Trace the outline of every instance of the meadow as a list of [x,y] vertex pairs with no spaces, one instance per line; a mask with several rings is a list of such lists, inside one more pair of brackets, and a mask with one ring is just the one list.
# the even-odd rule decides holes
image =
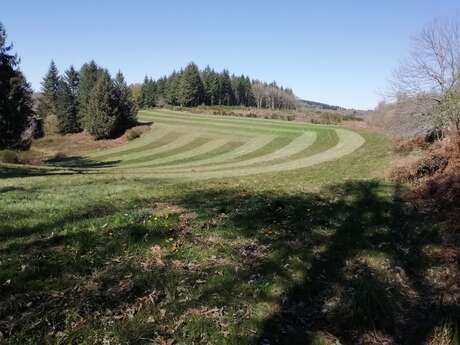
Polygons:
[[437,304],[436,291],[427,281],[427,276],[439,274],[437,257],[438,231],[426,216],[400,200],[401,186],[386,182],[383,177],[389,158],[389,145],[386,136],[367,130],[280,121],[199,115],[161,110],[139,112],[139,120],[153,125],[150,131],[124,145],[49,162],[42,167],[0,164],[0,342],[11,344],[334,344],[356,344],[375,339],[403,344],[422,343],[452,310]]

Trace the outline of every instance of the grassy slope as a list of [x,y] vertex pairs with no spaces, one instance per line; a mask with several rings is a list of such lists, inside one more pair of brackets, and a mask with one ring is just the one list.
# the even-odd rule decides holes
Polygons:
[[173,338],[176,344],[327,344],[326,333],[339,337],[343,344],[352,344],[371,331],[404,344],[415,344],[429,333],[431,323],[439,321],[437,313],[420,313],[427,305],[419,303],[419,297],[430,292],[423,279],[426,272],[436,270],[436,263],[427,257],[427,248],[436,248],[436,231],[418,215],[402,207],[397,200],[398,188],[380,181],[389,155],[386,139],[374,133],[361,132],[367,142],[352,153],[337,160],[297,170],[239,177],[183,182],[156,178],[149,174],[98,173],[79,169],[34,169],[0,166],[0,329],[8,344],[60,343],[101,344],[165,344]]

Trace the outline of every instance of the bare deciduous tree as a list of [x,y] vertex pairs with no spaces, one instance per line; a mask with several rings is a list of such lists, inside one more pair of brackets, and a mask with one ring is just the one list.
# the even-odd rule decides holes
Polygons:
[[[399,98],[407,98],[416,102],[423,99],[422,115],[429,116],[434,124],[439,127],[460,130],[460,16],[444,20],[437,19],[430,24],[413,39],[413,47],[408,59],[397,69],[393,82],[394,92]],[[428,98],[431,102],[425,102]]]

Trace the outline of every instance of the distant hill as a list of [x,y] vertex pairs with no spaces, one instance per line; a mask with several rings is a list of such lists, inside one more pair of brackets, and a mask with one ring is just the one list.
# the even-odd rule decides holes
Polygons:
[[298,100],[301,105],[308,108],[312,108],[326,110],[332,110],[336,111],[347,110],[344,108],[339,106],[331,105],[323,103],[317,102],[300,99]]

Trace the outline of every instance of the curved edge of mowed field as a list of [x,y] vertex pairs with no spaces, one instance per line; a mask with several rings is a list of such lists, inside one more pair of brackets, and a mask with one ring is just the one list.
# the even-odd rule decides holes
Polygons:
[[272,120],[194,114],[164,110],[140,111],[139,116],[140,121],[153,122],[152,130],[139,139],[113,149],[91,153],[86,158],[108,168],[90,168],[97,171],[124,174],[140,174],[165,179],[195,180],[244,176],[288,171],[306,168],[326,162],[334,161],[352,153],[366,143],[364,137],[355,131],[337,126],[318,125]]

